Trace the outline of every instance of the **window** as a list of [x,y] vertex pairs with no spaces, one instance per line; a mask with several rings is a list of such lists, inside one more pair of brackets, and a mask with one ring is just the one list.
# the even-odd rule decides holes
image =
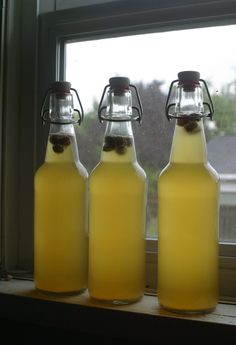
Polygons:
[[[232,25],[232,29],[236,23],[236,7],[233,0],[216,0],[204,1],[182,0],[178,2],[169,0],[155,2],[150,0],[139,0],[135,2],[135,7],[127,1],[115,1],[102,4],[65,10],[42,14],[37,18],[37,1],[32,1],[30,7],[27,1],[22,0],[14,4],[22,15],[17,22],[14,17],[10,18],[15,27],[15,35],[10,43],[10,47],[7,72],[11,77],[7,86],[8,98],[6,106],[6,128],[4,140],[5,149],[4,154],[5,163],[4,170],[4,204],[3,215],[5,259],[9,267],[23,268],[32,266],[33,230],[32,207],[33,179],[34,170],[43,162],[48,128],[42,126],[38,110],[41,104],[44,93],[51,81],[58,79],[71,78],[66,70],[66,65],[69,61],[70,56],[69,51],[76,43],[85,49],[85,45],[112,40],[121,40],[125,38],[129,41],[129,36],[136,40],[139,51],[143,48],[139,43],[140,35],[156,35],[164,37],[168,35],[176,35],[177,39],[185,29],[192,30],[199,28],[218,26],[219,32],[222,25]],[[236,261],[236,251],[232,239],[228,234],[224,234],[225,243],[221,243],[220,272],[222,297],[235,297]],[[147,239],[147,266],[147,285],[155,287],[156,262],[156,239]],[[233,183],[232,176],[226,176],[222,187],[222,198],[227,207],[221,212],[231,214],[226,218],[229,222],[233,214],[231,202],[233,195],[231,185]],[[176,66],[176,70],[169,69],[170,74],[166,79],[157,72],[151,73],[159,81],[166,81],[166,85],[155,85],[165,96],[166,88],[182,67]],[[11,59],[15,56],[19,56],[19,51],[22,58],[17,67],[11,70]],[[213,84],[214,87],[221,91],[213,96],[221,103],[224,96],[220,86]],[[211,81],[212,75],[208,74],[203,68],[197,67],[204,79]],[[232,95],[230,106],[234,109],[233,84],[225,91]],[[203,51],[205,55],[211,56],[212,39]],[[80,84],[75,85],[72,79],[73,86],[77,88],[83,104],[85,101]],[[165,129],[171,133],[171,128],[162,115],[160,118]],[[143,80],[125,71],[125,72],[136,84]],[[107,82],[107,78],[101,82],[102,86],[95,87],[100,96],[103,87]],[[38,37],[38,53],[36,56],[37,32],[37,20],[39,24]],[[102,48],[98,48],[92,63],[97,64],[96,58]],[[132,56],[133,44],[127,53],[127,60]],[[17,91],[14,105],[12,101],[12,90]],[[135,138],[141,133],[142,128],[135,128]],[[164,98],[156,99],[157,104],[164,104]],[[107,71],[108,79],[111,74],[122,71]],[[170,52],[175,56],[175,50],[172,44]],[[27,15],[31,8],[35,16]],[[32,78],[37,67],[37,79]],[[201,54],[201,46],[197,44],[198,53]],[[82,86],[88,90],[91,83]],[[180,48],[186,48],[186,41]],[[151,78],[144,83],[152,83]],[[228,228],[233,228],[231,224],[226,224]],[[228,82],[234,81],[226,76]],[[89,76],[89,80],[93,81],[93,76]],[[227,203],[223,198],[227,194]],[[57,4],[61,1],[51,1]],[[189,68],[184,64],[183,69]],[[81,57],[85,54],[81,50]],[[153,172],[153,181],[156,176]],[[169,140],[166,145],[171,145]],[[23,43],[20,47],[19,41]],[[136,145],[138,150],[138,141]],[[31,126],[27,127],[30,122]]]
[[[71,11],[66,18],[59,14],[42,16],[42,36],[45,40],[44,30],[49,27],[51,34],[47,43],[50,47],[48,58],[54,73],[51,77],[70,80],[79,93],[87,114],[93,111],[93,102],[98,102],[104,86],[106,85],[110,76],[120,73],[125,74],[130,77],[133,82],[139,85],[140,94],[145,92],[145,87],[150,86],[149,92],[154,92],[152,98],[155,103],[158,121],[162,121],[161,125],[166,134],[166,155],[158,166],[159,170],[166,164],[169,154],[173,127],[167,123],[163,116],[163,107],[165,100],[165,94],[170,82],[175,79],[178,71],[189,68],[199,70],[202,77],[211,83],[211,92],[215,105],[221,110],[223,101],[227,98],[227,112],[233,121],[226,131],[227,123],[221,122],[223,115],[219,118],[215,117],[215,122],[207,124],[207,131],[209,151],[213,150],[210,160],[214,161],[214,141],[223,130],[231,137],[234,126],[233,115],[235,113],[233,84],[229,85],[234,80],[231,69],[235,66],[229,60],[233,52],[224,54],[224,58],[220,57],[226,50],[225,43],[230,50],[232,45],[226,43],[226,39],[235,29],[235,25],[229,26],[223,26],[226,12],[229,20],[233,18],[229,13],[232,8],[228,2],[228,7],[222,2],[218,2],[212,13],[214,2],[208,4],[212,17],[205,14],[207,9],[201,1],[198,6],[191,1],[187,6],[185,0],[176,8],[172,8],[172,1],[168,1],[167,5],[168,11],[160,4],[151,6],[149,2],[144,5],[143,1],[137,2],[137,7],[133,9],[119,0],[117,4],[101,5],[88,12],[90,17],[86,17],[86,7],[84,13]],[[231,192],[227,194],[226,189],[226,184],[233,183],[232,176],[229,182],[229,176],[224,176],[222,180],[221,239],[221,256],[220,260],[221,282],[221,295],[226,296],[234,296],[231,286],[235,283],[233,273],[229,279],[230,266],[234,268],[236,251],[233,242],[235,238],[234,227],[230,221],[233,217],[233,205],[228,205],[222,195],[226,195],[232,200],[236,200]],[[156,264],[156,240],[148,238],[147,243],[147,262],[148,270],[147,285],[151,287],[155,284]],[[195,54],[198,58],[188,64],[184,63],[183,57],[179,59],[177,52],[184,54],[186,47],[192,42],[195,46]],[[154,235],[155,229],[155,204],[153,210],[153,216],[149,220],[149,236]],[[94,162],[88,162],[82,152],[83,148],[82,142],[80,151],[82,161],[91,168],[99,158],[99,150]],[[138,139],[141,135],[144,125],[140,128],[135,128],[136,147],[139,154],[140,150]],[[225,64],[216,67],[217,71],[223,71],[221,76],[214,70],[212,54],[216,62],[227,60]],[[154,170],[149,172],[149,180],[152,176],[154,186],[158,170],[156,166]],[[164,53],[153,46],[154,41],[161,46],[162,42],[166,44]],[[164,69],[160,59],[169,59],[168,69]],[[115,59],[114,54],[124,61],[115,67]],[[156,64],[152,65],[153,56],[157,51]],[[154,70],[147,71],[143,65],[150,65]],[[140,65],[140,69],[132,70],[135,63]],[[143,166],[146,158],[138,156]],[[93,98],[88,100],[87,95],[87,89]],[[97,119],[93,117],[93,122],[99,127]],[[79,141],[83,139],[81,126]],[[101,136],[105,128],[101,126],[100,130]],[[154,127],[158,128],[160,123],[155,123]],[[148,113],[143,122],[148,121]],[[151,48],[146,46],[150,40]],[[85,64],[90,67],[86,72]],[[162,141],[156,147],[162,147]],[[228,170],[226,174],[236,172]],[[202,13],[197,15],[196,9]],[[79,53],[75,53],[75,49],[79,49]],[[224,282],[227,275],[227,284]],[[201,33],[203,38],[199,39]],[[183,5],[185,10],[183,15]],[[216,50],[218,44],[220,48]],[[42,74],[44,69],[42,64]]]
[[[122,75],[129,76],[132,82],[137,84],[144,106],[143,126],[134,126],[138,156],[148,176],[149,182],[148,214],[147,221],[147,237],[157,237],[156,212],[157,206],[156,183],[158,174],[168,162],[173,131],[173,124],[167,121],[164,114],[164,104],[166,100],[168,88],[172,80],[177,78],[178,71],[189,69],[201,71],[201,76],[208,82],[215,105],[215,114],[214,121],[205,120],[206,134],[210,161],[220,174],[221,178],[220,241],[225,242],[236,242],[236,228],[234,222],[236,218],[236,157],[234,153],[234,148],[236,144],[236,97],[235,88],[236,76],[235,49],[232,42],[236,33],[236,25],[230,25],[206,28],[190,29],[159,33],[140,34],[140,35],[65,43],[65,78],[70,81],[79,92],[85,108],[85,130],[81,128],[79,137],[81,158],[89,169],[95,166],[99,159],[99,149],[101,145],[103,126],[99,126],[97,115],[97,110],[103,88],[108,82],[109,76]],[[206,54],[209,47],[211,41],[211,54]],[[94,130],[99,134],[94,136]]]

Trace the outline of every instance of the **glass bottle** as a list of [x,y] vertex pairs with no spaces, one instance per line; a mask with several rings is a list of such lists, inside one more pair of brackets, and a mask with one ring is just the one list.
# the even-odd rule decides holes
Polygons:
[[[100,163],[95,167],[90,176],[89,189],[90,210],[89,217],[89,281],[88,285],[90,296],[94,299],[116,304],[124,304],[133,302],[141,298],[144,292],[145,284],[145,239],[147,183],[146,174],[137,161],[131,120],[140,120],[142,111],[140,100],[136,88],[130,82],[128,78],[122,77],[115,77],[109,79],[109,84],[105,87],[99,108],[99,115],[100,121],[107,121]],[[135,88],[139,103],[139,108],[132,106],[132,98],[131,89]],[[101,106],[107,89],[107,107]],[[137,117],[131,114],[134,108],[139,112]],[[101,114],[106,108],[106,116]]]
[[[212,311],[218,302],[218,208],[219,180],[218,175],[207,160],[207,151],[203,123],[203,116],[212,117],[213,107],[206,83],[200,77],[200,73],[193,71],[185,71],[178,74],[178,79],[172,82],[166,105],[166,114],[168,119],[175,118],[176,122],[169,163],[161,173],[158,182],[158,298],[162,307],[171,310],[184,313],[199,313]],[[173,84],[178,83],[175,103],[168,104]],[[203,102],[203,93],[200,80],[205,86],[211,104]],[[174,114],[168,113],[173,106]],[[206,106],[210,112],[203,112]]]
[[[74,124],[82,120],[83,110],[76,90],[72,89],[70,82],[54,82],[45,97],[41,112],[43,120],[50,123],[50,127],[44,164],[37,170],[35,177],[35,270],[34,274],[36,288],[41,291],[49,293],[66,294],[77,294],[87,288],[87,248],[88,244],[87,225],[87,193],[88,175],[86,169],[80,162],[74,128]],[[81,112],[73,108],[73,98],[71,90],[76,93],[81,108]],[[49,111],[44,109],[48,97],[50,98]]]

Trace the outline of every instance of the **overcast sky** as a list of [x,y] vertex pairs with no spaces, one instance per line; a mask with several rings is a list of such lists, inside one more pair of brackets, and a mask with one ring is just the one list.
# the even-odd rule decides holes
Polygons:
[[109,78],[117,75],[129,77],[132,83],[136,83],[140,81],[147,83],[155,79],[163,81],[163,89],[167,90],[172,80],[176,79],[178,71],[187,70],[198,70],[201,74],[201,78],[211,81],[213,88],[211,92],[220,91],[222,86],[236,79],[236,45],[235,41],[236,33],[236,25],[176,31],[171,32],[137,35],[117,38],[87,41],[85,42],[71,43],[67,45],[67,56],[66,79],[71,82],[73,87],[77,89],[86,112],[91,108],[94,97],[99,101],[104,87],[108,82]]

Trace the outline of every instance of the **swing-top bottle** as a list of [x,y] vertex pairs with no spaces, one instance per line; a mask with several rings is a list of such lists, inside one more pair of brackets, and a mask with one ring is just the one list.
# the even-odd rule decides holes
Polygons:
[[[91,297],[97,300],[118,304],[134,302],[143,296],[145,285],[145,239],[146,199],[147,187],[146,174],[137,161],[131,120],[141,120],[142,108],[136,87],[130,84],[129,79],[124,77],[115,77],[109,79],[109,84],[105,88],[98,110],[100,120],[107,122],[100,162],[91,173],[89,185],[90,212],[89,218],[89,292]],[[136,91],[136,97],[139,102],[139,107],[132,106],[132,94],[131,89]],[[107,95],[107,105],[103,106],[104,95]]]
[[[160,304],[167,309],[185,313],[194,313],[209,312],[216,306],[218,299],[218,208],[219,180],[218,175],[209,163],[207,157],[207,150],[203,124],[203,118],[207,116],[212,118],[213,112],[213,106],[206,83],[200,77],[200,73],[193,71],[183,71],[178,74],[178,79],[172,82],[166,104],[166,114],[168,119],[175,118],[176,122],[169,163],[161,173],[158,182],[158,296]],[[172,87],[177,84],[174,103],[169,103],[172,93]],[[203,102],[203,94],[202,85],[205,85],[205,93],[208,97],[210,102]],[[170,112],[174,109],[174,113]]]
[[[44,292],[62,294],[73,294],[83,291],[87,286],[87,209],[87,171],[80,162],[74,128],[74,124],[82,121],[83,109],[76,90],[71,88],[70,82],[54,82],[46,94],[41,111],[42,119],[50,124],[45,160],[41,167],[37,171],[35,175],[35,284],[37,289]],[[81,107],[80,111],[74,109],[72,91],[74,91]],[[49,97],[49,110],[44,110]]]

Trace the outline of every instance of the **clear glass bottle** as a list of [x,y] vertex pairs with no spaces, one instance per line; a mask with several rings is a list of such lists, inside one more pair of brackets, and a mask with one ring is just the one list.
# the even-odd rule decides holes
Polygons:
[[[197,71],[185,71],[178,74],[178,80],[172,82],[167,101],[166,114],[168,118],[176,117],[176,122],[169,163],[161,173],[158,182],[158,298],[161,305],[167,309],[184,313],[197,313],[208,312],[214,309],[218,300],[218,211],[219,179],[216,171],[212,168],[207,159],[207,151],[203,123],[203,116],[213,116],[213,107],[207,87]],[[168,105],[173,84],[178,83],[176,99],[174,103]],[[211,104],[203,102],[203,94],[200,81],[204,83]],[[168,113],[173,106],[175,108],[174,115]],[[208,107],[209,113],[204,113],[204,107]]]
[[[80,292],[87,288],[87,249],[88,245],[87,222],[87,193],[88,175],[86,169],[80,162],[74,128],[74,123],[80,122],[83,111],[81,106],[82,113],[73,109],[73,97],[70,90],[75,91],[80,104],[77,92],[71,88],[71,84],[67,82],[54,82],[46,95],[42,110],[42,116],[44,120],[50,122],[50,128],[47,145],[45,161],[35,174],[35,269],[34,276],[36,288],[41,291],[49,293],[66,294],[72,294]],[[44,110],[45,104],[50,95],[49,112]],[[79,114],[79,120],[76,119],[75,114]]]
[[[131,123],[132,120],[139,120],[141,116],[141,109],[135,108],[140,113],[136,118],[132,114],[131,86],[129,79],[122,77],[114,77],[109,80],[110,84],[105,87],[99,108],[99,114],[100,120],[108,121],[105,132],[103,147],[99,164],[95,167],[90,176],[89,189],[90,210],[89,217],[89,281],[88,285],[90,296],[94,299],[116,304],[124,304],[134,302],[143,296],[145,285],[145,238],[147,183],[146,174],[137,161],[134,140]],[[107,94],[107,107],[101,107],[106,89],[110,88]],[[106,115],[102,117],[102,112],[106,109]],[[141,103],[138,96],[140,108]],[[135,87],[137,97],[138,94]]]

